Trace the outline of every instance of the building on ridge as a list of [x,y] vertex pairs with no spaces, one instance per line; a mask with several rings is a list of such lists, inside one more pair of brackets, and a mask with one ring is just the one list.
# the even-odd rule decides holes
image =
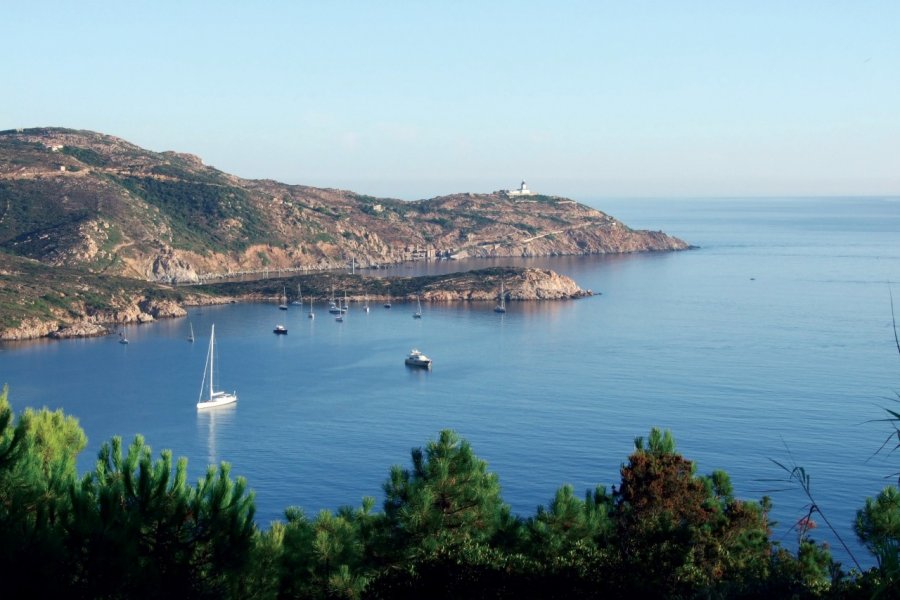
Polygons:
[[519,189],[515,190],[506,190],[506,194],[509,196],[530,196],[536,194],[532,190],[528,189],[526,182],[523,180]]

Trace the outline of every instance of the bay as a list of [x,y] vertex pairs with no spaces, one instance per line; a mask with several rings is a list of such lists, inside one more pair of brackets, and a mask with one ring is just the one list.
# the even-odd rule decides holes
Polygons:
[[[232,305],[191,310],[188,318],[129,328],[127,347],[114,338],[10,343],[0,345],[0,381],[8,383],[14,408],[48,406],[78,417],[90,440],[78,468],[90,470],[102,443],[119,434],[127,442],[142,433],[156,453],[165,448],[188,458],[192,479],[223,459],[255,489],[260,525],[279,518],[287,505],[300,505],[309,513],[358,502],[367,494],[382,500],[381,487],[392,464],[409,465],[409,448],[423,445],[445,427],[457,430],[500,477],[504,498],[519,515],[529,516],[565,482],[579,490],[614,485],[636,438],[655,426],[673,430],[680,452],[697,463],[698,473],[727,470],[740,498],[774,497],[774,538],[790,546],[797,541],[791,525],[804,515],[810,502],[772,461],[806,468],[816,502],[861,563],[873,563],[851,533],[855,511],[892,480],[897,458],[876,451],[891,431],[880,419],[900,388],[900,363],[891,329],[890,282],[900,278],[900,198],[731,199],[607,199],[588,202],[635,228],[661,229],[699,247],[687,252],[612,256],[494,259],[416,263],[372,275],[414,275],[509,264],[553,268],[601,295],[575,301],[509,304],[505,316],[494,313],[492,304],[425,304],[421,320],[411,318],[416,306],[396,302],[390,311],[373,302],[370,314],[353,305],[344,323],[336,323],[319,302],[316,320],[307,319],[308,307],[279,311],[274,304]],[[215,322],[221,388],[239,393],[235,407],[196,412],[210,327]],[[436,361],[431,372],[404,367],[403,357],[416,346]],[[851,560],[816,516],[815,539],[830,541],[840,561]],[[287,337],[271,334],[277,322],[290,328]],[[186,342],[190,320],[198,341]]]

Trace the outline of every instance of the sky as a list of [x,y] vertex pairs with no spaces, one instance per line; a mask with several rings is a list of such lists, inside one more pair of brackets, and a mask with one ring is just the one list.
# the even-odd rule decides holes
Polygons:
[[236,175],[406,199],[514,188],[524,179],[538,192],[575,198],[900,195],[900,0],[887,0],[557,1],[244,1],[64,2],[0,0],[0,129],[57,126],[108,133],[155,151],[173,150],[199,155],[207,164]]

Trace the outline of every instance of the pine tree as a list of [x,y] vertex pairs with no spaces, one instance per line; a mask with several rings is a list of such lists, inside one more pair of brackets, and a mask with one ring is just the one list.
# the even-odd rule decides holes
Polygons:
[[497,529],[504,505],[501,498],[498,475],[488,472],[486,462],[476,457],[469,444],[452,431],[443,429],[436,441],[429,442],[425,449],[417,448],[412,450],[412,470],[396,466],[392,468],[390,478],[384,485],[386,522],[393,540],[407,556],[425,556],[469,542],[487,542]]
[[5,574],[2,578],[5,593],[10,597],[56,597],[66,591],[70,576],[70,562],[64,541],[63,518],[70,513],[70,492],[75,479],[75,457],[85,445],[87,439],[75,420],[58,412],[28,410],[16,422],[5,386],[0,396],[0,564]]
[[247,493],[244,479],[230,480],[230,468],[225,462],[217,469],[211,467],[194,489],[186,484],[187,459],[179,459],[173,469],[171,452],[165,450],[155,462],[142,436],[137,436],[125,455],[118,437],[102,446],[95,471],[85,476],[73,494],[73,507],[67,526],[67,536],[80,559],[74,585],[79,594],[90,597],[168,598],[175,597],[241,597],[236,587],[248,560],[255,533],[253,495]]

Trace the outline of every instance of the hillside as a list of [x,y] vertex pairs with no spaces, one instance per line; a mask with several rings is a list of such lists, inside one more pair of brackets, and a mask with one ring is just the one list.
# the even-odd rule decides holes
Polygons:
[[418,297],[427,302],[456,301],[496,301],[502,281],[507,301],[572,299],[590,295],[569,278],[547,270],[510,267],[495,267],[462,273],[416,277],[377,277],[346,273],[320,272],[284,278],[261,279],[247,282],[224,282],[174,288],[168,285],[103,274],[96,274],[75,268],[46,266],[37,261],[0,253],[0,341],[33,339],[43,337],[62,338],[106,335],[122,324],[150,322],[160,318],[185,316],[188,306],[237,302],[278,302],[284,290],[289,290],[289,300],[295,300],[298,286],[302,288],[304,301],[324,302],[338,290],[339,295],[346,294],[350,302],[361,302],[366,298],[377,304],[385,300],[410,301]]
[[236,272],[272,269],[318,270],[342,267],[352,260],[359,267],[374,267],[425,258],[594,254],[687,249],[687,243],[660,232],[634,231],[609,215],[567,199],[548,196],[515,199],[503,193],[461,194],[411,202],[366,196],[352,192],[285,184],[268,180],[245,180],[206,165],[196,156],[173,152],[152,152],[115,137],[92,132],[55,128],[0,131],[0,251],[51,265],[85,269],[95,273],[159,282],[198,282]]

